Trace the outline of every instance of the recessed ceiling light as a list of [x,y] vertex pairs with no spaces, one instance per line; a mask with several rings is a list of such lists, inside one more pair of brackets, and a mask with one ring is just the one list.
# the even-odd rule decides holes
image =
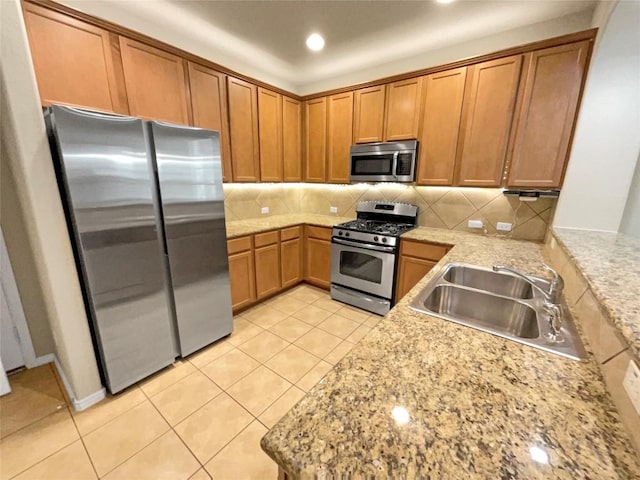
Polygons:
[[316,33],[312,33],[306,40],[306,44],[309,49],[313,51],[319,51],[323,49],[325,42],[322,36]]
[[436,0],[438,3],[445,4],[451,3],[455,0]]

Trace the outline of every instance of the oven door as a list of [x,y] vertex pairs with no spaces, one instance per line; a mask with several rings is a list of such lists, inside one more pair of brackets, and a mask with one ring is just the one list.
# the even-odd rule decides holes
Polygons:
[[368,244],[363,244],[335,238],[332,241],[331,270],[331,282],[340,285],[358,290],[388,299],[392,299],[394,281],[395,253],[395,248]]

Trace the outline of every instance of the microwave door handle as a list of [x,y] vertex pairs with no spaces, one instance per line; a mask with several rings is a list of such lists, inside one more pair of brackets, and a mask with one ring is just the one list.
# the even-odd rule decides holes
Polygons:
[[397,178],[397,164],[399,152],[397,152],[397,151],[393,153],[392,168],[392,176],[395,178]]

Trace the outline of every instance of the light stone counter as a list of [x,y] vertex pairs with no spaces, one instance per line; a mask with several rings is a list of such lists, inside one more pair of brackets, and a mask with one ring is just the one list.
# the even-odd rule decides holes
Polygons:
[[542,245],[437,229],[417,228],[403,237],[456,245],[330,373],[295,406],[262,440],[262,448],[293,478],[336,478],[533,479],[623,479],[640,478],[640,466],[595,362],[577,362],[411,310],[408,303],[446,263],[457,261],[489,266],[498,263],[510,265],[524,272],[542,274]]
[[636,359],[640,361],[640,240],[623,234],[590,231],[561,228],[553,228],[553,234],[586,280],[597,300],[606,310],[611,320],[625,339]]
[[354,219],[343,217],[326,215],[310,214],[291,214],[289,215],[281,215],[267,216],[260,218],[255,218],[244,220],[231,221],[226,223],[227,238],[230,238],[248,235],[270,230],[279,229],[301,224],[306,224],[327,227],[332,227],[337,224],[345,222]]

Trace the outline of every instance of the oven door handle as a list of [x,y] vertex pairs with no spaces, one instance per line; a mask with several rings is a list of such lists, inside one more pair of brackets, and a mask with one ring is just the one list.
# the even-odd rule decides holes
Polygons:
[[395,251],[395,247],[378,245],[363,243],[353,242],[333,237],[332,242],[337,244],[370,250],[385,252],[389,252],[393,253]]

